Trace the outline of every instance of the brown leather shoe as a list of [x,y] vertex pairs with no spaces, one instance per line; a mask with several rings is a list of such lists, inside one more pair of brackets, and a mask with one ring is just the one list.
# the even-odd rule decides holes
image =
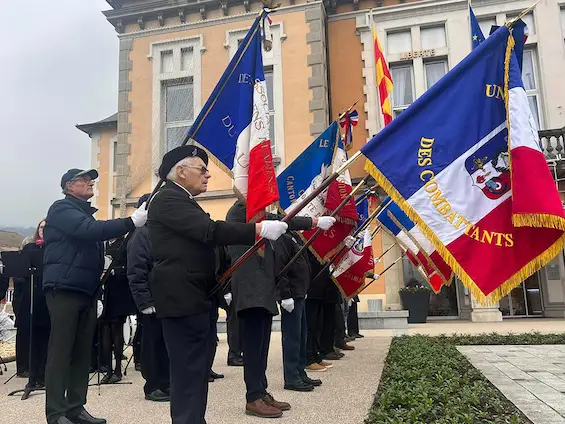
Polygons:
[[282,411],[287,411],[291,409],[291,405],[289,403],[276,401],[271,394],[267,393],[263,398],[266,404],[270,405],[281,410]]
[[338,348],[342,350],[349,351],[355,350],[355,347],[345,343],[342,345],[337,346]]
[[277,418],[283,416],[282,410],[271,405],[266,403],[262,398],[257,400],[246,404],[246,414],[264,418]]

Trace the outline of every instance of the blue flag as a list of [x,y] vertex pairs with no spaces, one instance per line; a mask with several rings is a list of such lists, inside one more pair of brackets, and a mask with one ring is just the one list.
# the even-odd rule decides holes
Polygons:
[[[515,46],[514,50],[520,71],[522,71],[523,67],[523,60],[524,46],[527,40],[528,36],[528,28],[526,24],[522,19],[518,19],[517,21],[512,24],[512,35],[515,41]],[[495,25],[491,26],[490,34],[492,34],[501,26]]]
[[[279,204],[282,210],[286,212],[290,211],[293,204],[305,197],[331,173],[331,165],[334,154],[338,132],[338,123],[334,121],[326,130],[307,147],[305,151],[296,158],[277,178],[278,189],[280,195]],[[311,216],[315,216],[319,209],[323,213],[324,202],[315,200],[309,206],[305,208],[304,212],[311,212]],[[311,208],[317,209],[315,211],[310,211]]]
[[254,77],[264,80],[264,73],[262,65],[262,52],[260,32],[260,16],[254,22],[223,74],[189,131],[189,135],[212,154],[228,171],[232,171],[239,135],[250,125],[253,109]]
[[515,43],[507,27],[503,25],[362,148],[362,152],[372,163],[366,168],[403,211],[417,226],[477,299],[495,302],[555,257],[565,244],[565,214],[553,180],[539,145],[539,139],[529,107],[514,49]]
[[473,50],[481,44],[481,43],[485,41],[485,38],[475,15],[470,5],[469,7],[470,17],[471,36],[472,46]]
[[364,195],[357,199],[356,207],[358,215],[358,227],[361,227],[365,222],[368,218],[369,214],[369,200],[367,196],[368,195]]

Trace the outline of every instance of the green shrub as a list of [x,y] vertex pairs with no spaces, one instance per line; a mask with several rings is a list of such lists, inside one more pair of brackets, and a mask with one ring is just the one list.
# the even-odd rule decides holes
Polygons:
[[503,335],[495,333],[490,334],[441,336],[434,337],[421,335],[394,337],[385,364],[380,384],[372,407],[366,420],[366,424],[386,423],[391,424],[483,424],[492,423],[525,424],[531,422],[509,401],[455,348],[459,345],[514,345],[565,344],[565,334],[544,334],[536,333]]

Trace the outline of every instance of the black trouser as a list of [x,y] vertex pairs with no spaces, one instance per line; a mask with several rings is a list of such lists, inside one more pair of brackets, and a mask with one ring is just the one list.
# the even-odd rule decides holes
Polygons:
[[266,374],[271,333],[272,321],[272,316],[265,308],[252,308],[240,312],[240,316],[242,320],[243,341],[244,378],[246,386],[246,399],[248,403],[263,398],[267,391],[268,384]]
[[336,304],[332,303],[323,303],[323,323],[321,336],[320,341],[320,352],[322,356],[334,351],[334,343],[336,323],[335,315]]
[[335,307],[335,322],[336,324],[334,345],[339,348],[345,344],[346,331],[344,314],[343,313],[342,305],[338,304]]
[[48,423],[52,423],[64,415],[71,418],[81,412],[87,400],[87,394],[91,351],[96,322],[96,302],[93,298],[80,293],[51,290],[45,294],[51,320],[51,332],[49,342],[46,372],[46,413]]
[[38,383],[45,384],[45,373],[47,358],[50,333],[50,327],[34,326],[33,331],[33,338],[31,348],[31,361],[29,371],[29,385],[35,385]]
[[[18,375],[21,375],[29,371],[30,329],[29,309],[25,311],[20,311],[16,319],[17,330],[16,337],[16,370]],[[27,314],[27,317],[21,317],[22,314]]]
[[357,302],[353,302],[351,306],[350,307],[348,316],[347,323],[348,332],[349,336],[353,336],[360,333],[359,332],[358,309]]
[[229,306],[227,310],[227,317],[226,321],[227,325],[227,339],[229,348],[228,353],[228,360],[240,358],[242,355],[242,349],[243,341],[241,327],[241,319],[239,319],[235,310],[234,302],[232,301]]
[[285,384],[291,385],[300,383],[306,375],[305,370],[307,359],[306,360],[307,330],[305,303],[305,298],[294,299],[294,309],[290,313],[283,309],[281,313],[282,348],[283,356],[284,380]]
[[144,391],[146,395],[151,393],[159,389],[168,393],[170,386],[170,370],[169,359],[166,348],[162,329],[161,320],[157,318],[155,314],[141,315],[141,319],[143,330],[142,336],[141,361],[141,372],[146,382],[144,386]]
[[218,342],[219,340],[217,336],[217,321],[219,317],[218,309],[215,305],[214,308],[211,312],[212,316],[211,316],[213,339],[213,344],[211,347],[210,356],[211,354],[210,361],[210,370],[211,372],[212,368],[216,353],[217,349]]
[[[133,349],[134,365],[141,364],[142,345],[143,323],[142,314],[137,313],[137,325],[136,332],[134,336],[132,348]],[[164,347],[164,340],[163,345]]]
[[[125,323],[126,317],[121,317],[106,321],[101,321],[101,334],[102,338],[101,343],[101,353],[102,363],[108,365],[108,375],[112,376],[112,373],[120,377],[122,376],[122,357],[124,349],[124,345],[123,328]],[[112,371],[112,354],[116,363]]]
[[323,300],[313,300],[307,299],[305,303],[307,330],[307,365],[310,365],[314,363],[319,363],[322,359],[320,352],[320,342],[323,324]]
[[211,366],[211,360],[213,348],[216,342],[214,328],[215,324],[213,311],[177,318],[166,318],[162,319],[163,334],[170,362],[171,401],[170,403],[172,424],[205,424],[205,416],[208,393],[208,379]]

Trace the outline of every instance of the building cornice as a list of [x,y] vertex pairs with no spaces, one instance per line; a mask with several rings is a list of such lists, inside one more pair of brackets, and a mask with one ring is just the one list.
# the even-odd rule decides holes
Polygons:
[[[382,22],[401,19],[414,18],[424,15],[440,15],[444,13],[461,10],[468,8],[469,4],[467,0],[444,0],[440,1],[434,0],[424,0],[424,1],[407,4],[402,4],[373,9],[365,11],[365,15],[372,13],[374,22]],[[371,30],[368,20],[360,18],[366,22],[363,24],[358,21],[357,30],[360,32]]]
[[[179,16],[178,13],[166,14],[167,10],[180,10],[178,5],[172,6],[169,4],[166,10],[155,12],[149,11],[132,13],[130,9],[120,9],[124,16],[112,17],[106,16],[119,33],[119,37],[141,37],[145,36],[206,27],[216,25],[223,23],[243,21],[254,19],[257,15],[258,11],[249,11],[242,13],[232,15],[224,14],[224,16],[208,19],[206,17],[206,10],[211,10],[206,7],[206,3],[214,3],[216,9],[218,4],[218,0],[205,0],[192,5],[198,5],[198,9],[191,11],[187,10],[182,13],[183,17],[191,13],[200,13],[202,18],[201,20],[190,22],[184,22],[181,17],[181,23],[175,25],[163,26],[157,28],[145,29],[124,33],[125,25],[132,23],[146,22],[153,20],[159,20],[158,16],[164,17]],[[308,3],[280,7],[277,11],[277,15],[308,10],[319,6],[323,1],[316,1]],[[234,5],[249,4],[249,0],[244,2],[239,1],[233,4],[223,3],[226,5]]]

